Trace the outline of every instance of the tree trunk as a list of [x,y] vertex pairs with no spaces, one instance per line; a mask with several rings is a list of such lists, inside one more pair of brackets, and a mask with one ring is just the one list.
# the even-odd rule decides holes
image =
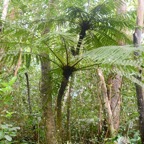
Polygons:
[[120,107],[121,99],[120,90],[122,81],[122,77],[118,75],[116,75],[113,77],[110,76],[108,80],[108,97],[110,101],[110,105],[112,113],[114,128],[116,132],[118,131],[120,119]]
[[[3,23],[6,19],[8,9],[9,1],[10,0],[3,0],[3,5],[1,18],[2,22],[0,22],[0,32],[2,32],[3,27]],[[4,49],[2,48],[0,48],[0,56],[1,54],[0,59],[1,60],[2,56],[3,52],[4,54]],[[3,66],[3,63],[1,62],[0,65],[0,71]]]
[[30,115],[32,114],[32,107],[31,102],[30,89],[29,76],[27,72],[25,73],[26,79],[27,86],[26,84],[27,88],[27,92],[28,100],[27,98],[28,106],[28,107]]
[[[133,42],[136,48],[137,47],[141,46],[142,28],[143,26],[144,14],[144,0],[138,0],[137,16],[137,20],[136,25],[137,23],[137,28],[135,29],[135,33],[133,35]],[[144,144],[144,95],[143,88],[137,84],[135,84],[136,88],[137,101],[138,105],[139,119],[139,124],[140,130],[141,140],[142,144]],[[137,79],[142,80],[140,79],[142,78],[137,76]],[[139,72],[141,73],[142,72],[139,68]],[[137,54],[136,54],[137,56],[139,55]]]
[[[46,54],[46,51],[45,53],[39,54],[43,57],[41,61],[41,76],[42,74],[41,83],[41,94],[42,98],[43,112],[44,125],[46,129],[45,135],[46,137],[46,144],[58,144],[57,139],[56,132],[56,128],[54,116],[53,112],[52,101],[52,87],[51,74],[50,70],[51,70],[49,58],[49,54]],[[53,16],[54,4],[55,0],[49,0],[48,5],[48,16],[49,18],[52,14]],[[46,27],[43,32],[43,34],[49,33],[50,31],[50,27]]]
[[2,15],[1,19],[4,21],[5,21],[7,14],[9,2],[9,0],[4,0],[3,3],[3,8]]
[[86,35],[86,31],[82,26],[81,30],[82,29],[79,35],[79,39],[77,45],[76,50],[74,54],[74,56],[79,55],[81,44],[82,46],[82,42]]
[[64,93],[68,84],[69,80],[69,78],[70,76],[67,77],[63,76],[60,88],[58,93],[57,100],[57,108],[56,106],[57,112],[57,118],[56,122],[57,128],[56,126],[57,132],[57,136],[59,143],[62,143],[62,99],[64,95]]
[[41,73],[42,77],[41,80],[41,94],[42,98],[43,112],[44,121],[46,129],[46,144],[55,144],[57,143],[56,139],[56,135],[55,135],[56,133],[55,128],[54,117],[52,107],[52,97],[51,93],[52,89],[51,82],[50,65],[50,61],[48,59],[48,55],[44,54],[43,55],[43,59],[41,61]]
[[[120,120],[120,109],[121,97],[120,90],[122,82],[122,77],[116,74],[114,77],[113,74],[109,76],[108,79],[108,96],[110,101],[111,111],[112,109],[113,120],[114,128],[117,133],[118,131]],[[117,0],[116,3],[118,3],[119,7],[117,10],[117,14],[124,14],[126,11],[126,2],[124,0],[120,1],[122,0]],[[118,45],[124,45],[124,43],[126,42],[122,41],[117,42],[120,44]]]
[[66,128],[66,141],[69,142],[71,141],[71,136],[70,123],[71,109],[71,102],[72,98],[71,93],[73,80],[73,76],[72,76],[69,84],[67,98],[67,115]]
[[110,135],[112,138],[115,134],[114,124],[113,119],[113,115],[112,110],[110,106],[110,102],[108,98],[108,96],[106,84],[104,76],[101,69],[96,70],[98,71],[98,73],[101,83],[101,89],[103,98],[104,106],[104,110],[105,108],[107,118],[105,119],[107,119],[108,129],[110,133]]
[[[104,107],[107,117],[106,117],[108,125],[108,129],[111,137],[115,136],[117,134],[119,126],[120,120],[120,109],[121,97],[120,90],[122,82],[122,77],[116,74],[114,75],[113,73],[108,76],[107,85],[104,77],[104,76],[101,70],[98,70],[98,74],[102,83],[102,87],[101,85],[102,91],[104,102]],[[119,7],[117,10],[117,14],[124,14],[126,11],[126,3],[124,1],[118,0],[116,2]],[[118,41],[119,45],[124,45],[124,41]]]

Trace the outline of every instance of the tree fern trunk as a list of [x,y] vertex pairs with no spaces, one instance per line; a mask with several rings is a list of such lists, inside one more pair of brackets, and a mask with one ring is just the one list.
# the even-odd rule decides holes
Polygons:
[[72,85],[74,77],[72,75],[71,79],[68,90],[67,101],[67,115],[66,128],[66,141],[69,142],[71,141],[71,136],[70,123],[71,109],[71,104],[72,96],[71,95]]
[[60,87],[57,98],[57,109],[56,107],[57,111],[57,119],[56,123],[57,127],[57,134],[59,142],[61,142],[62,138],[62,99],[64,95],[64,93],[68,84],[69,80],[69,77],[71,76],[65,77],[63,74],[63,76]]
[[86,34],[86,30],[84,29],[82,29],[79,35],[79,39],[77,45],[76,50],[74,55],[79,55],[80,48],[82,44],[82,42]]

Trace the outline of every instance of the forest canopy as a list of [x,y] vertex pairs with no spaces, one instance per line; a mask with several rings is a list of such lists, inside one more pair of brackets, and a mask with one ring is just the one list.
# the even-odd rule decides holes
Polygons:
[[144,56],[143,39],[144,5],[144,0],[114,0],[73,0],[69,1],[65,0],[21,0],[17,1],[11,0],[0,1],[0,92],[0,144],[97,144],[144,144],[144,103],[143,99],[144,95],[143,90],[144,86],[143,77]]

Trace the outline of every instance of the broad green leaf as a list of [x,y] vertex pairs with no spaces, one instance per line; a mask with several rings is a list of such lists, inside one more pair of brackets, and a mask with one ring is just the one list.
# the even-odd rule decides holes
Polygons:
[[7,124],[5,125],[1,125],[1,128],[4,129],[8,129],[8,125]]
[[2,131],[0,131],[0,141],[3,137],[4,139],[4,132]]
[[6,135],[4,136],[7,141],[12,141],[12,137],[8,135]]
[[6,135],[4,136],[7,141],[12,141],[12,137],[8,135]]

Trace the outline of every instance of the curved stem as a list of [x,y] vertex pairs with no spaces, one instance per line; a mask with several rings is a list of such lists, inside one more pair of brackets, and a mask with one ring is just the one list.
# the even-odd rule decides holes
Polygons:
[[25,76],[26,76],[27,88],[28,102],[29,109],[29,113],[32,114],[32,108],[31,104],[30,91],[30,87],[28,74],[26,71]]
[[58,63],[51,59],[41,55],[39,55],[39,56],[44,58],[52,62],[58,66],[60,69],[61,67]]
[[75,63],[71,66],[73,67],[76,66],[79,62],[83,60],[83,58],[80,59]]
[[[64,64],[61,60],[52,49],[48,47],[48,48],[53,54],[60,62],[64,67]],[[46,44],[48,46],[45,42],[44,44]]]

